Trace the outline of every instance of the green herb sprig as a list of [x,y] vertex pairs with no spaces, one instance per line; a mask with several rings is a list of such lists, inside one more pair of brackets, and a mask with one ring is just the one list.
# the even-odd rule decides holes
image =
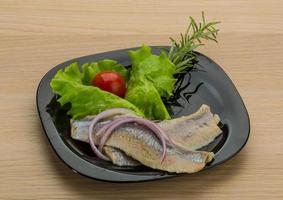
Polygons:
[[203,45],[202,40],[211,40],[217,42],[216,38],[219,30],[215,26],[221,22],[216,21],[206,22],[204,15],[204,12],[202,12],[202,22],[197,23],[194,18],[190,17],[190,23],[185,33],[181,33],[181,39],[178,43],[175,39],[171,38],[172,44],[170,50],[166,52],[170,60],[174,63],[176,67],[175,74],[181,73],[186,69],[192,67],[194,62],[196,59],[196,53],[193,51],[200,46]]

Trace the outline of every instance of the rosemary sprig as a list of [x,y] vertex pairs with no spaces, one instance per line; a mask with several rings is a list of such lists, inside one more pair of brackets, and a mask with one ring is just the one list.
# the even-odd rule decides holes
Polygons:
[[202,22],[198,23],[190,16],[190,23],[185,33],[181,33],[181,39],[178,43],[175,39],[171,38],[170,39],[172,43],[171,47],[167,54],[169,58],[176,66],[175,74],[181,73],[188,68],[193,67],[193,63],[196,59],[196,55],[194,50],[200,46],[203,45],[202,40],[211,40],[217,42],[216,38],[219,30],[215,26],[221,22],[217,22],[219,21],[206,22],[204,15],[204,12],[202,12]]

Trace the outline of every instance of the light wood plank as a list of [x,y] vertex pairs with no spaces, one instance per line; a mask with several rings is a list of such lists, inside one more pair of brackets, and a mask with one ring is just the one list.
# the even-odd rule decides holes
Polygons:
[[[0,0],[0,110],[1,114],[0,139],[0,199],[161,199],[275,199],[283,199],[283,170],[282,166],[283,158],[282,148],[283,140],[283,22],[283,2],[274,0],[231,1],[227,0],[159,1],[155,0],[135,1],[70,1]],[[196,174],[161,181],[133,184],[114,184],[94,181],[73,173],[55,155],[43,133],[37,114],[35,102],[35,94],[37,86],[42,76],[55,65],[71,58],[116,49],[137,46],[143,43],[155,45],[169,45],[168,37],[175,36],[185,28],[189,14],[199,19],[202,9],[206,12],[208,18],[222,21],[218,44],[210,43],[200,50],[221,65],[234,82],[245,102],[250,114],[252,130],[249,142],[240,154],[226,163],[214,169]]]

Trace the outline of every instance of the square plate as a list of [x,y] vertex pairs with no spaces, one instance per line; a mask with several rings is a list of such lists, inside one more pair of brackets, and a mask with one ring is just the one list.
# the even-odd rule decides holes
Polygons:
[[[194,112],[203,104],[209,105],[212,111],[220,116],[221,120],[221,129],[224,132],[211,143],[201,150],[213,151],[215,154],[215,159],[204,168],[208,169],[215,166],[231,158],[241,150],[248,140],[250,129],[249,117],[247,111],[240,95],[231,80],[217,64],[209,58],[202,54],[197,53],[197,61],[194,69],[178,77],[178,81],[176,85],[174,98],[165,102],[172,117],[177,117],[190,114]],[[61,107],[57,102],[55,96],[50,87],[50,82],[58,70],[63,69],[73,62],[78,62],[80,66],[84,63],[106,59],[112,59],[116,60],[121,64],[127,67],[131,67],[131,61],[128,55],[128,50],[135,50],[138,48],[130,48],[91,55],[73,59],[58,65],[46,73],[40,82],[37,91],[37,95],[36,99],[39,116],[43,127],[49,141],[54,150],[62,161],[75,171],[88,177],[100,180],[116,182],[135,182],[162,179],[179,175],[155,170],[145,167],[138,167],[132,168],[118,167],[106,162],[93,157],[90,147],[84,143],[71,139],[70,134],[70,129],[69,118],[66,113],[66,109]],[[159,54],[162,48],[167,48],[169,47],[151,47],[154,54]]]

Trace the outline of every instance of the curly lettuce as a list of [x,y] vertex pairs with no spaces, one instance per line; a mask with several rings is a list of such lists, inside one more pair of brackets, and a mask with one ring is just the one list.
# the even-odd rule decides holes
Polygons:
[[[50,85],[54,92],[60,96],[58,101],[62,106],[67,103],[71,103],[71,109],[67,112],[75,119],[82,118],[89,115],[94,115],[111,108],[127,108],[132,110],[138,115],[143,116],[143,113],[134,105],[128,101],[117,96],[113,94],[102,90],[96,87],[90,86],[91,77],[95,77],[95,74],[105,69],[110,70],[117,71],[121,71],[122,68],[113,62],[108,60],[101,62],[97,63],[93,63],[90,65],[84,65],[83,73],[80,71],[77,63],[73,63],[67,67],[63,70],[59,70],[52,80]],[[125,67],[122,71],[126,74]]]
[[[151,54],[151,48],[145,45],[135,51],[128,51],[132,61],[132,67],[129,78],[129,71],[114,60],[104,60],[97,62],[85,63],[82,67],[82,71],[80,71],[77,63],[72,64],[63,70],[59,70],[51,82],[51,86],[54,92],[60,96],[58,101],[61,105],[65,105],[67,103],[71,103],[71,108],[68,113],[75,119],[84,117],[88,115],[95,115],[107,109],[121,107],[133,110],[137,115],[144,116],[149,119],[158,120],[170,119],[170,116],[162,100],[162,97],[167,98],[171,96],[176,80],[173,76],[175,69],[175,65],[170,61],[165,53],[161,53],[159,56]],[[91,82],[96,75],[102,71],[114,71],[119,73],[124,77],[127,82],[127,91],[124,99],[121,98],[111,93],[102,90],[96,87],[91,86]]]
[[150,119],[161,120],[166,119],[170,119],[170,116],[158,92],[158,91],[151,82],[145,79],[139,79],[135,80],[130,80],[129,84],[125,98],[136,106],[144,113],[146,118]]
[[145,45],[144,44],[141,48],[135,51],[129,51],[129,55],[132,61],[132,65],[131,76],[140,79],[145,78],[152,83],[162,97],[170,97],[172,94],[176,80],[173,76],[175,69],[175,65],[170,61],[165,52],[161,52],[159,56],[151,54],[151,48]]
[[151,54],[151,48],[147,46],[143,45],[141,48],[135,51],[129,51],[129,55],[132,61],[132,69],[130,75],[130,79],[128,83],[128,88],[126,94],[125,99],[132,103],[140,109],[145,114],[146,118],[151,119],[155,119],[159,120],[170,119],[170,116],[161,98],[162,97],[167,98],[171,96],[176,80],[173,76],[175,69],[175,65],[170,61],[165,53],[161,53],[159,56]]

